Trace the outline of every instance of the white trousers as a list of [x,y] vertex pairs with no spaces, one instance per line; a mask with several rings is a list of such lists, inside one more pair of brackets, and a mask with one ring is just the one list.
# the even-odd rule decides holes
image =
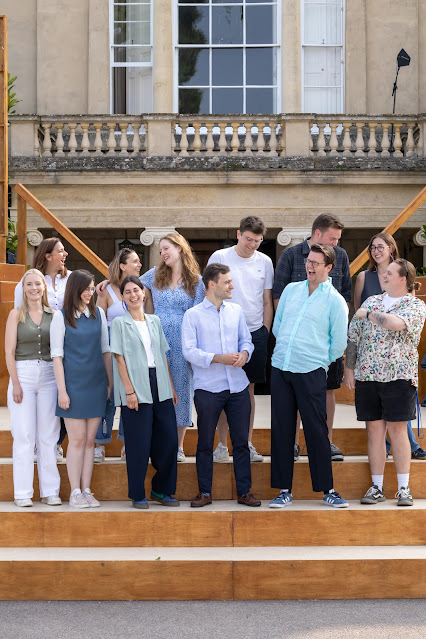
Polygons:
[[14,499],[32,498],[34,493],[33,487],[34,473],[34,446],[37,446],[37,463],[40,492],[41,497],[59,495],[60,479],[57,467],[56,450],[60,427],[60,419],[55,416],[57,397],[57,389],[53,369],[53,363],[40,360],[16,361],[17,374],[23,391],[23,398],[21,403],[14,403],[11,381],[8,388],[8,404],[11,420],[11,430],[13,438],[13,465]]

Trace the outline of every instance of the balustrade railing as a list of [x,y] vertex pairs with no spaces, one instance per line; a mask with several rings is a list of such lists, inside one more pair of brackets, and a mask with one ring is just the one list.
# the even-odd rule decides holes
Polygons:
[[291,114],[250,116],[240,114],[227,116],[201,115],[152,114],[144,116],[89,116],[10,116],[12,156],[72,157],[135,157],[140,156],[209,157],[262,157],[369,158],[406,158],[425,157],[426,116],[388,116]]

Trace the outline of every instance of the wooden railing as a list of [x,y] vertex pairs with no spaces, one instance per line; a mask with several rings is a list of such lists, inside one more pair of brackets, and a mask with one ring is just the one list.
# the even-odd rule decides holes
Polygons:
[[21,184],[17,184],[14,188],[18,196],[17,203],[17,228],[18,242],[17,263],[26,265],[27,261],[27,203],[46,221],[96,269],[107,277],[108,266],[85,244],[71,231],[29,191]]
[[[384,232],[392,235],[401,227],[404,222],[408,220],[411,216],[426,200],[426,186],[416,196],[390,223],[383,231]],[[350,265],[350,272],[352,277],[369,259],[368,252],[368,247],[366,247]]]

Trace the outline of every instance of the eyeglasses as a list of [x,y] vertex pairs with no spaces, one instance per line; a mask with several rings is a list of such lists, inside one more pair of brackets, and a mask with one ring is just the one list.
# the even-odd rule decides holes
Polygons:
[[311,260],[307,258],[304,258],[304,261],[305,265],[309,265],[316,269],[317,267],[321,265],[325,265],[325,262],[321,262],[321,263],[314,261]]
[[258,240],[251,238],[247,237],[244,233],[240,234],[243,236],[247,243],[257,245],[255,246],[259,246],[263,241],[263,236],[262,238]]
[[374,245],[370,246],[370,251],[371,253],[376,252],[380,253],[384,252],[384,251],[386,247],[383,245]]

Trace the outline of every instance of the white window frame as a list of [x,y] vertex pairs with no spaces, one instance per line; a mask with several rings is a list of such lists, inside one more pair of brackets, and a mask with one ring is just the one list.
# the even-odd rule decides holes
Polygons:
[[[302,113],[305,113],[305,85],[304,77],[305,67],[304,63],[305,53],[305,48],[310,47],[340,48],[341,54],[340,58],[341,70],[341,83],[340,87],[341,91],[340,102],[340,110],[336,113],[341,114],[345,113],[345,63],[346,59],[345,44],[345,26],[346,22],[345,18],[346,12],[346,0],[340,0],[341,4],[341,44],[337,45],[305,44],[305,4],[306,0],[300,0],[300,7],[301,47],[301,101]],[[315,0],[308,0],[309,3],[316,4]],[[340,88],[338,87],[327,87],[326,86],[317,88]],[[311,88],[315,87],[307,87]]]
[[[116,0],[109,0],[109,39],[110,61],[110,114],[114,114],[113,73],[114,68],[144,67],[153,69],[154,62],[153,37],[154,7],[155,4],[153,0],[149,0],[150,8],[150,45],[114,45],[114,7],[117,3]],[[114,49],[120,46],[133,47],[151,47],[151,62],[114,62]],[[152,72],[151,89],[153,93],[153,74]],[[121,2],[122,6],[130,6],[134,3],[123,5]],[[145,5],[148,3],[140,3]]]
[[[244,6],[267,6],[276,5],[276,11],[277,20],[276,31],[276,44],[261,44],[247,45],[245,41],[246,39],[246,24],[245,19],[243,25],[243,44],[233,44],[214,45],[210,44],[202,45],[196,45],[192,44],[184,45],[179,45],[179,0],[173,0],[172,16],[173,24],[173,109],[178,114],[179,106],[179,48],[204,48],[210,51],[209,67],[210,81],[210,85],[201,85],[193,88],[205,88],[209,89],[209,107],[211,110],[212,104],[212,50],[218,48],[224,49],[234,48],[243,50],[243,83],[241,87],[243,90],[243,112],[245,115],[246,105],[246,88],[257,88],[261,89],[270,88],[275,88],[276,92],[276,113],[280,113],[282,106],[282,28],[282,0],[271,1],[266,3],[260,1],[258,5],[251,3]],[[246,58],[244,54],[245,50],[249,48],[261,48],[264,47],[270,47],[276,50],[276,74],[277,76],[276,85],[246,85]],[[222,5],[212,5],[210,1],[208,5],[209,9],[209,40],[211,43],[212,25],[211,15],[213,6],[224,6]],[[228,85],[224,86],[214,85],[214,88],[233,88]],[[197,4],[196,0],[192,3],[184,3],[188,5]],[[229,6],[238,6],[240,4],[230,3]],[[240,0],[242,4],[244,0]]]

